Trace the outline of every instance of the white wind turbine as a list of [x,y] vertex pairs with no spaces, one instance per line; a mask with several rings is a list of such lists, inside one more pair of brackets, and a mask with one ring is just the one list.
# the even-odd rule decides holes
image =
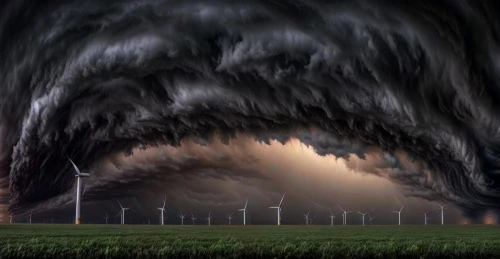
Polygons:
[[105,218],[105,224],[108,224],[108,219],[110,218],[107,213],[107,211],[105,211],[105,215],[107,215],[103,218]]
[[312,226],[312,220],[317,216],[312,216],[314,217],[309,218],[310,223]]
[[362,213],[358,211],[359,214],[362,215],[362,221],[363,227],[365,224],[365,216],[367,213],[368,212]]
[[166,195],[165,195],[163,207],[159,208],[156,208],[161,211],[161,215],[160,222],[161,225],[164,225],[164,215],[166,203]]
[[329,225],[333,226],[333,219],[335,218],[335,214],[334,216],[331,210],[332,209],[329,209],[330,214],[329,215],[329,216],[331,220],[331,224]]
[[118,202],[121,209],[121,223],[122,225],[125,224],[125,210],[127,210],[130,208],[124,208],[118,200],[116,201]]
[[399,224],[400,226],[400,219],[401,213],[404,207],[403,205],[399,211],[394,211],[392,212],[398,213]]
[[211,211],[209,211],[209,214],[207,219],[208,221],[208,225],[211,226],[211,217],[212,219],[211,215]]
[[438,205],[441,209],[441,224],[444,225],[444,209],[446,206],[447,205],[442,205],[438,204]]
[[343,212],[343,225],[347,225],[346,224],[347,213],[349,213],[352,211],[347,211],[343,209],[339,204],[338,206]]
[[29,224],[33,223],[32,222],[32,210],[29,215]]
[[195,220],[198,218],[194,217],[194,216],[192,212],[191,211],[191,216],[193,227],[195,224]]
[[369,216],[369,217],[370,226],[373,219],[375,218],[375,216],[373,217],[372,218],[370,214],[368,214]]
[[245,207],[242,209],[237,210],[239,211],[243,211],[243,222],[245,226],[246,224],[246,216],[247,208],[246,210],[248,202],[248,197],[247,200],[245,204]]
[[428,211],[422,214],[424,214],[424,225],[427,225],[427,221],[428,219],[427,215],[430,211],[431,210]]
[[228,213],[226,217],[226,219],[227,217],[229,221],[229,225],[231,225],[232,213]]
[[81,224],[82,222],[82,220],[80,216],[80,210],[81,198],[82,194],[80,190],[81,190],[81,185],[82,181],[81,178],[87,178],[91,176],[87,173],[81,173],[79,169],[69,157],[68,155],[69,162],[70,161],[74,168],[76,172],[75,176],[77,179],[77,192],[76,205],[75,224]]
[[183,221],[184,219],[187,215],[188,214],[184,214],[180,213],[179,216],[181,219],[181,225],[183,225]]
[[285,192],[278,206],[272,207],[270,207],[268,208],[277,209],[277,225],[281,225],[281,213],[280,215],[281,210],[281,206],[286,193]]
[[305,218],[306,222],[306,225],[309,225],[309,221],[310,217],[309,219],[310,210],[307,214],[303,214]]

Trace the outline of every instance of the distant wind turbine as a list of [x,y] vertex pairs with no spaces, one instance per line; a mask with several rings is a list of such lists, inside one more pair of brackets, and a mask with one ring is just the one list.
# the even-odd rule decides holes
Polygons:
[[365,224],[365,216],[367,213],[368,212],[362,213],[358,211],[359,214],[362,215],[362,221],[363,227]]
[[74,163],[68,156],[69,161],[70,161],[73,166],[76,173],[75,176],[77,179],[77,190],[76,207],[75,220],[75,224],[81,224],[82,220],[80,216],[81,196],[83,195],[80,190],[81,190],[81,182],[82,182],[81,178],[87,178],[91,176],[87,173],[81,173],[79,169]]
[[12,224],[13,215],[11,214],[9,214],[9,224]]
[[161,225],[164,225],[164,215],[166,203],[166,195],[165,195],[163,207],[159,208],[156,208],[161,211],[160,222]]
[[183,221],[184,219],[187,215],[188,214],[184,214],[180,213],[179,216],[181,219],[181,225],[183,225]]
[[447,205],[442,205],[438,204],[438,205],[441,209],[441,224],[444,225],[444,209],[446,206]]
[[109,216],[108,217],[107,211],[105,211],[105,215],[107,215],[103,218],[105,218],[105,224],[108,224],[108,220]]
[[329,216],[331,220],[331,224],[329,225],[333,226],[333,219],[335,218],[335,214],[334,216],[331,210],[332,209],[329,209],[330,214],[329,215]]
[[347,211],[343,209],[339,204],[338,206],[343,212],[343,225],[347,225],[346,224],[347,213],[349,213],[352,211]]
[[32,210],[29,215],[29,224],[32,224]]
[[307,214],[303,214],[305,218],[306,222],[306,225],[309,225],[309,218],[310,210]]
[[428,211],[422,214],[424,214],[424,225],[427,225],[427,221],[428,219],[427,215],[430,211],[431,210]]
[[285,192],[278,206],[270,207],[269,208],[273,209],[277,209],[277,225],[281,225],[281,213],[280,215],[281,210],[281,206],[286,193]]
[[238,211],[243,211],[243,222],[245,226],[246,224],[246,216],[248,201],[248,197],[247,200],[243,209],[239,209]]
[[191,211],[191,216],[193,227],[195,224],[195,220],[198,218],[194,217],[194,216],[192,212]]
[[370,226],[373,219],[375,218],[375,216],[373,217],[372,218],[370,214],[368,214],[369,216],[369,217]]
[[393,211],[394,213],[398,213],[398,217],[399,221],[398,220],[399,225],[398,223],[399,226],[401,222],[400,223],[400,218],[402,210],[403,210],[404,206],[403,205],[399,211]]
[[309,220],[311,225],[312,225],[312,220],[317,216],[312,216]]
[[211,226],[211,217],[212,219],[211,214],[211,210],[208,215],[207,221],[208,219],[208,225]]
[[129,209],[130,208],[124,208],[118,200],[116,201],[118,202],[121,209],[121,223],[122,225],[125,224],[125,211]]
[[226,219],[227,217],[229,221],[229,225],[231,225],[232,213],[228,213],[226,217]]

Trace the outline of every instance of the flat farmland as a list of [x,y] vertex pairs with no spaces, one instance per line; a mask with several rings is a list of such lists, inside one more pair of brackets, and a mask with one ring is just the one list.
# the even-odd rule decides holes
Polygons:
[[496,226],[382,226],[235,226],[170,226],[148,225],[68,225],[46,224],[14,224],[0,226],[0,258],[179,258],[444,258],[500,258],[500,228]]

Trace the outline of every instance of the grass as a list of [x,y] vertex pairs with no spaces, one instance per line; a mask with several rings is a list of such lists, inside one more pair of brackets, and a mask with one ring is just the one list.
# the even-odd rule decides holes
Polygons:
[[12,225],[0,225],[0,258],[183,258],[443,258],[500,258],[500,228],[495,226],[333,226],[192,226],[123,225],[94,225],[14,224]]

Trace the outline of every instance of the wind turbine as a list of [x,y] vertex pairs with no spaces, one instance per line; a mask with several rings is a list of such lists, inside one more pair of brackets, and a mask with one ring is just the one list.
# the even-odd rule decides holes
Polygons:
[[122,225],[125,224],[125,210],[127,210],[130,208],[124,208],[118,200],[116,201],[118,202],[120,207],[121,207],[121,223]]
[[312,220],[317,216],[314,216],[309,219],[310,221],[311,226],[312,224]]
[[373,219],[375,218],[375,216],[373,217],[372,218],[370,214],[368,214],[369,216],[369,217],[370,226]]
[[32,210],[29,215],[29,224],[33,223],[32,222]]
[[163,207],[159,208],[156,209],[159,209],[161,211],[161,215],[160,224],[163,225],[164,225],[164,214],[166,202],[166,194],[165,197]]
[[427,225],[427,221],[428,219],[427,215],[430,211],[430,210],[425,213],[423,213],[424,215],[424,225]]
[[438,205],[441,209],[441,224],[444,225],[444,209],[446,206],[447,205],[442,205],[438,204]]
[[193,227],[195,225],[195,221],[197,218],[196,219],[191,211],[191,216]]
[[13,218],[12,214],[9,214],[9,224],[12,224],[12,220]]
[[400,216],[402,211],[404,207],[403,205],[399,211],[392,211],[399,214],[398,215],[399,221],[398,220],[400,226]]
[[368,212],[362,213],[358,211],[359,214],[363,216],[362,217],[363,227],[365,224],[365,219],[364,221],[365,217],[365,216],[367,213]]
[[343,225],[347,225],[346,224],[347,213],[349,213],[352,211],[347,211],[343,209],[339,204],[338,206],[343,212]]
[[306,225],[309,225],[309,218],[310,210],[307,214],[303,214],[306,220]]
[[76,205],[75,224],[81,224],[82,222],[82,220],[80,216],[80,210],[81,198],[82,194],[80,190],[81,188],[81,182],[82,182],[81,178],[87,178],[91,176],[87,173],[84,173],[80,172],[79,168],[75,165],[73,161],[68,157],[69,161],[70,161],[74,168],[76,172],[75,178],[76,176],[77,180],[77,192]]
[[211,211],[210,211],[207,219],[208,221],[208,225],[211,226],[211,217],[212,219],[211,215]]
[[106,216],[104,217],[105,219],[105,224],[108,224],[108,219],[109,217],[106,211],[105,212]]
[[184,218],[188,215],[186,214],[181,214],[183,213],[179,214],[179,216],[181,219],[181,225],[183,225],[183,222]]
[[331,220],[331,224],[329,225],[333,226],[333,219],[335,218],[335,214],[334,216],[331,210],[332,209],[329,209],[330,214],[329,215],[329,216]]
[[237,210],[239,211],[243,211],[243,222],[245,226],[246,224],[246,214],[247,210],[246,210],[248,202],[248,197],[247,200],[245,204],[245,207],[242,209]]
[[281,210],[281,206],[286,193],[285,192],[278,206],[272,207],[270,207],[268,208],[277,209],[277,225],[281,225],[281,213],[280,215]]
[[226,217],[226,219],[227,217],[229,221],[229,225],[231,225],[232,213],[228,213]]

